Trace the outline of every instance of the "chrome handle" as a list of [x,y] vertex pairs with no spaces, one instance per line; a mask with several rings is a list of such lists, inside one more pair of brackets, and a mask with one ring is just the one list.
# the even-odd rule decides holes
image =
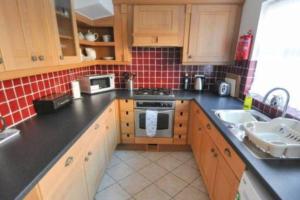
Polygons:
[[65,58],[63,57],[65,56],[61,55],[59,56],[60,60],[63,60]]
[[67,158],[65,162],[65,167],[67,167],[71,165],[74,159],[72,156],[71,156]]
[[36,62],[38,60],[37,56],[31,56],[31,60],[34,62]]
[[38,57],[40,61],[44,61],[45,59],[46,58],[42,55],[41,55]]
[[231,157],[231,153],[230,149],[226,148],[224,150],[224,154],[229,157]]
[[95,125],[94,129],[96,130],[101,126],[99,124],[95,124]]

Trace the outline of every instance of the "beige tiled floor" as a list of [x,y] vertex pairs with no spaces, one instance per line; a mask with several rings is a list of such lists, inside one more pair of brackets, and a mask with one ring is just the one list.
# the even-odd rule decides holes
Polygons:
[[201,177],[198,171],[196,163],[191,152],[154,152],[132,151],[124,151],[116,150],[106,171],[95,197],[95,200],[170,200],[209,200],[206,190]]

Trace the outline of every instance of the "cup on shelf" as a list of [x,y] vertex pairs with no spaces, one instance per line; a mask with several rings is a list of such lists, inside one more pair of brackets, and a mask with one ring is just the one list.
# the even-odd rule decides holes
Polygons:
[[96,60],[96,56],[97,58],[96,53],[95,49],[91,48],[85,48],[86,53],[88,58],[92,60]]
[[102,35],[102,38],[104,42],[111,42],[112,40],[112,36],[107,34],[106,35]]

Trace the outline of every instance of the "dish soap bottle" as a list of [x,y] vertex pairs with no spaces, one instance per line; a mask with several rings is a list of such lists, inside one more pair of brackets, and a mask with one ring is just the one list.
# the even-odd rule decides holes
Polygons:
[[252,106],[253,99],[252,96],[251,96],[248,94],[247,94],[244,100],[244,102],[243,109],[246,110],[251,110]]

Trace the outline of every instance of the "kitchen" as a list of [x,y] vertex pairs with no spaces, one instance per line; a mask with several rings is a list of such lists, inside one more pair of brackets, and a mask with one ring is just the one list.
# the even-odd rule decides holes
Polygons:
[[299,18],[300,1],[296,0],[159,0],[39,0],[2,0],[0,7],[0,158],[0,199],[51,200],[55,199],[140,200],[155,199],[222,200],[299,199],[300,157],[299,145],[300,139],[298,88],[297,65],[299,61],[299,28],[291,23]]

